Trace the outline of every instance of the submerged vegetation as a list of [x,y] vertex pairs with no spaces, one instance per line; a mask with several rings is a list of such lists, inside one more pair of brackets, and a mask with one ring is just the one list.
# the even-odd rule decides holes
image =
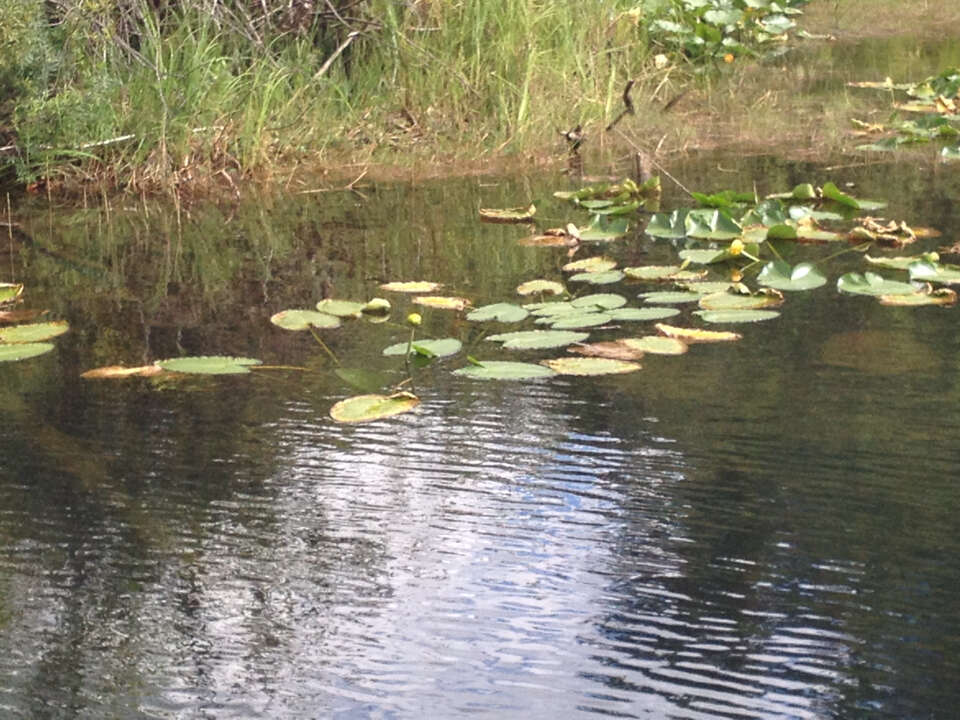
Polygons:
[[348,161],[389,160],[397,150],[432,159],[459,146],[479,155],[557,144],[557,130],[576,129],[576,143],[612,128],[637,106],[662,108],[675,102],[692,75],[781,47],[805,0],[605,0],[593,3],[522,0],[396,3],[391,0],[339,0],[323,3],[253,3],[186,0],[171,2],[0,0],[0,90],[0,160],[22,183],[74,179],[140,191],[201,186],[212,181],[229,186],[255,172],[286,181],[296,169]]

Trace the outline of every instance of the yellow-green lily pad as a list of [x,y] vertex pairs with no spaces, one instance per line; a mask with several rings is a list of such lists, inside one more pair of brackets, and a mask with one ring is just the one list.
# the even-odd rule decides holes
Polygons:
[[0,283],[0,303],[3,303],[11,301],[17,298],[22,294],[24,287],[22,283]]
[[419,353],[435,357],[447,357],[455,354],[461,350],[462,346],[461,341],[455,338],[445,338],[441,339],[434,339],[414,340],[412,344],[405,342],[398,343],[385,348],[381,353],[386,356],[405,355],[409,346],[411,353]]
[[191,374],[223,375],[228,374],[245,374],[250,372],[251,366],[261,365],[261,360],[250,358],[226,356],[190,356],[160,360],[154,363],[166,371]]
[[559,374],[582,376],[592,376],[616,374],[622,374],[636,371],[641,369],[641,365],[635,362],[598,357],[584,357],[574,358],[570,357],[544,360],[541,363]]
[[619,270],[610,270],[603,272],[584,272],[578,273],[570,277],[568,281],[575,282],[583,282],[596,285],[611,284],[618,282],[624,278],[624,273]]
[[65,333],[69,330],[69,324],[63,320],[54,322],[35,323],[13,326],[0,329],[0,343],[37,343],[54,338]]
[[416,407],[421,402],[414,394],[402,392],[388,396],[377,394],[361,395],[348,398],[337,403],[331,408],[330,415],[337,423],[360,423],[378,420],[408,412]]
[[622,295],[610,293],[597,293],[579,297],[571,301],[571,305],[576,308],[596,308],[604,310],[616,309],[625,305],[627,301]]
[[294,331],[306,330],[311,327],[322,329],[333,329],[341,326],[341,320],[337,317],[320,311],[301,309],[292,309],[279,312],[270,317],[270,322],[283,329]]
[[495,320],[495,321],[507,323],[521,321],[527,318],[529,314],[529,310],[516,304],[502,302],[483,306],[472,311],[466,316],[468,320],[478,322]]
[[50,343],[20,343],[18,344],[0,344],[0,362],[9,362],[22,360],[38,356],[53,350],[54,345]]
[[353,301],[330,299],[323,299],[316,304],[317,311],[338,317],[359,317],[364,310],[366,304]]
[[743,309],[737,309],[733,310],[701,310],[694,313],[702,318],[705,322],[718,324],[731,323],[737,323],[758,322],[773,319],[780,316],[780,312],[771,310]]
[[521,350],[545,349],[565,346],[585,340],[589,335],[588,333],[565,330],[530,330],[490,335],[486,339],[492,341],[503,342],[503,348]]
[[616,261],[610,258],[603,256],[594,256],[580,260],[568,263],[563,266],[562,270],[566,272],[606,272],[615,269],[617,265]]

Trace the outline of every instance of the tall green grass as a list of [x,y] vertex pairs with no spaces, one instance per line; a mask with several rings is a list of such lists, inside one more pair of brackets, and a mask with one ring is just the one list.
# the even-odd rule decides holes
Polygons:
[[77,177],[136,189],[185,186],[217,178],[230,183],[254,173],[287,172],[298,164],[476,157],[560,145],[557,131],[583,125],[596,135],[621,110],[621,92],[627,79],[635,80],[633,95],[642,120],[646,100],[665,101],[678,64],[654,64],[652,55],[664,49],[649,34],[653,17],[678,18],[686,6],[679,0],[344,0],[324,5],[351,9],[347,26],[317,14],[313,26],[283,24],[281,16],[250,17],[243,2],[194,0],[164,3],[160,12],[148,0],[61,1],[69,9],[51,26],[37,25],[44,0],[0,0],[0,30],[5,26],[4,3],[32,8],[30,31],[34,47],[45,48],[48,81],[18,88],[13,110],[0,115],[0,125],[16,137],[18,152],[14,161],[21,179]]

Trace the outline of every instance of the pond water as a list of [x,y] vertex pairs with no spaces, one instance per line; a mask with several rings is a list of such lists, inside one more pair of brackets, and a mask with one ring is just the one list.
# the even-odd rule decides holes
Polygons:
[[[565,249],[520,247],[527,228],[477,223],[476,209],[537,202],[544,227],[584,218],[551,194],[577,184],[557,176],[368,187],[363,194],[304,194],[231,209],[116,205],[74,212],[22,209],[23,228],[0,258],[4,278],[26,282],[26,303],[72,323],[48,356],[0,366],[5,425],[0,444],[0,715],[27,718],[394,718],[409,717],[950,718],[960,704],[960,623],[954,595],[960,584],[959,308],[893,308],[835,291],[834,278],[864,264],[857,253],[829,263],[827,287],[790,295],[779,319],[745,327],[741,343],[693,346],[684,357],[646,355],[641,372],[608,378],[556,378],[526,383],[480,382],[452,375],[463,353],[415,374],[422,405],[412,414],[364,425],[336,425],[327,414],[334,401],[353,394],[309,335],[276,329],[267,320],[278,309],[310,306],[324,294],[366,301],[384,280],[431,279],[479,304],[513,297],[516,284],[537,277],[560,278]],[[716,157],[672,168],[687,187],[781,190],[807,180],[849,182],[858,196],[890,199],[887,215],[944,231],[921,249],[952,243],[960,225],[956,174],[908,158],[830,173],[769,158]],[[264,371],[241,377],[84,382],[78,374],[94,366],[223,352],[311,370]],[[402,364],[379,353],[407,333],[384,325],[358,324],[324,335],[343,364],[402,373]],[[423,336],[463,338],[477,356],[502,357],[460,313],[424,309]],[[633,265],[670,261],[672,245],[638,235],[576,255],[604,252]],[[406,315],[408,299],[392,294],[395,318]],[[802,247],[790,259],[823,256],[824,248]],[[614,285],[631,299],[649,286]],[[684,202],[668,187],[665,208]],[[534,361],[558,352],[511,354]]]

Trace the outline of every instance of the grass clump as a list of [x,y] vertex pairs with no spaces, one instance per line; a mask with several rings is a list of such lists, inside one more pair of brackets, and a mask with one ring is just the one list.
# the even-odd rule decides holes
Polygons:
[[70,178],[139,190],[174,189],[281,172],[285,178],[297,166],[341,162],[395,161],[398,156],[420,158],[479,156],[529,149],[557,142],[557,131],[580,126],[598,134],[621,111],[623,86],[630,79],[638,105],[665,102],[692,69],[753,52],[793,22],[783,13],[760,13],[765,0],[598,0],[586,4],[569,0],[339,0],[321,3],[246,3],[235,0],[182,0],[160,4],[143,0],[0,0],[0,36],[7,38],[0,49],[0,84],[12,100],[0,107],[0,126],[8,139],[0,161],[15,169],[21,182]]

